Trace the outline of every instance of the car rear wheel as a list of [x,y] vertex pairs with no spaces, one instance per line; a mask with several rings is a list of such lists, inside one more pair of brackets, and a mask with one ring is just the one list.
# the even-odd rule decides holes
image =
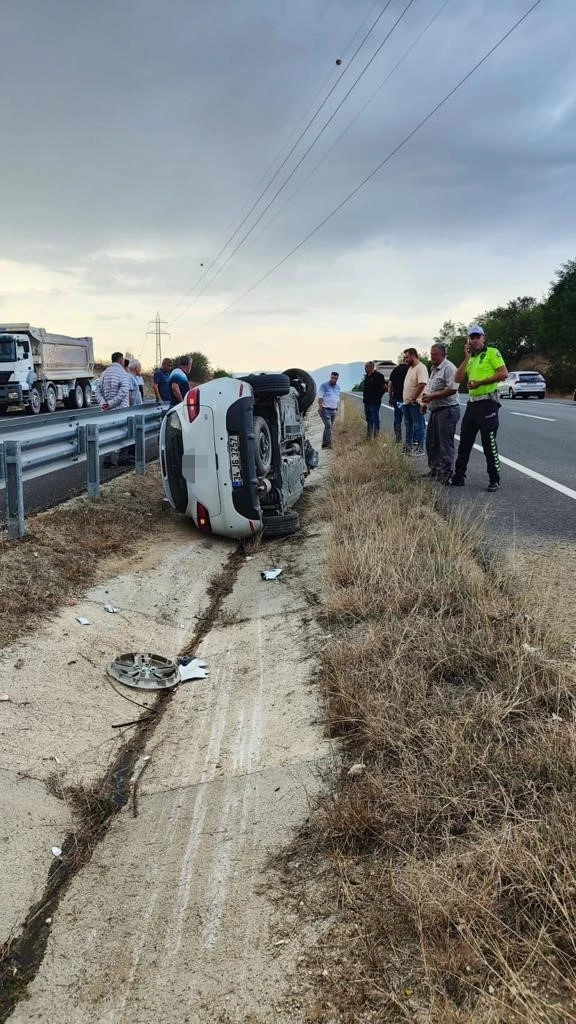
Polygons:
[[241,378],[252,387],[255,398],[263,397],[280,397],[290,393],[290,379],[284,374],[263,373],[259,374],[251,374]]
[[290,384],[294,387],[298,394],[298,403],[301,414],[305,414],[313,403],[316,396],[316,385],[314,380],[310,374],[303,370],[298,368],[291,368],[284,371],[285,375],[290,379]]
[[263,520],[263,535],[267,538],[288,536],[297,532],[300,526],[300,521],[298,513],[291,511],[281,515],[277,515],[265,516]]
[[254,416],[254,439],[255,461],[257,470],[260,475],[264,476],[268,474],[271,468],[272,462],[272,440],[269,427],[265,419],[260,416]]

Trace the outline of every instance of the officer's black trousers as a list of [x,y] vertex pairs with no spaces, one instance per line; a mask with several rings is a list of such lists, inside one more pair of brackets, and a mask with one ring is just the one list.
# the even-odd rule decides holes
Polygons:
[[481,442],[486,460],[488,475],[491,483],[499,482],[500,476],[500,464],[496,438],[499,422],[499,402],[488,396],[487,398],[467,404],[460,431],[460,440],[454,472],[454,479],[459,480],[464,480],[470,455],[478,433],[480,433]]

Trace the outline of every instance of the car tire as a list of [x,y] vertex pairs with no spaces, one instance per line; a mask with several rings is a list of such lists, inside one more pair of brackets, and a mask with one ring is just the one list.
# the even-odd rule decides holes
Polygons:
[[515,395],[512,389],[510,388],[509,387],[508,394],[509,399],[515,399]]
[[276,397],[280,397],[290,393],[290,380],[285,374],[275,373],[263,373],[259,374],[252,374],[239,378],[249,384],[252,388],[255,398]]
[[296,533],[300,527],[300,519],[298,513],[291,511],[281,515],[275,515],[265,516],[263,520],[263,536],[267,538],[288,536]]
[[290,384],[294,387],[298,394],[298,403],[301,414],[304,415],[314,402],[316,395],[316,383],[310,374],[303,370],[298,368],[291,368],[284,371],[285,375],[290,379]]
[[545,394],[538,394],[538,399],[541,400],[545,398]]
[[272,439],[270,429],[265,419],[260,416],[254,416],[254,447],[256,468],[259,475],[266,476],[270,471],[272,464]]

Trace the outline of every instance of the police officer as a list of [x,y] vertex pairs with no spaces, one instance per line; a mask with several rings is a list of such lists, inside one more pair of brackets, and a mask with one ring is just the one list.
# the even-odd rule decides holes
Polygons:
[[499,423],[498,419],[499,405],[497,394],[498,383],[506,379],[508,372],[500,352],[495,348],[487,345],[484,331],[481,326],[474,324],[469,329],[464,360],[455,372],[455,382],[461,383],[467,380],[469,397],[461,427],[459,447],[451,486],[464,486],[466,471],[472,447],[479,431],[485,457],[489,479],[488,492],[498,491],[500,484],[500,465],[496,437]]

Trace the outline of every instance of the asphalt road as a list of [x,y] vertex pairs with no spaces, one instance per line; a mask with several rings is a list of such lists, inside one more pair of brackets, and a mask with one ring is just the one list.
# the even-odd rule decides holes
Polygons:
[[[485,492],[488,481],[482,448],[473,450],[470,460],[465,488],[442,488],[449,507],[462,507],[472,515],[484,515],[488,541],[498,548],[523,547],[536,548],[544,542],[556,541],[561,542],[571,541],[576,535],[576,403],[570,400],[502,399],[498,445],[501,458],[501,489],[492,495]],[[393,412],[385,401],[382,405],[381,421],[383,430],[392,432]],[[426,473],[426,459],[413,460],[416,469]],[[462,416],[466,405],[465,397],[461,396]],[[361,404],[361,396],[353,395],[356,400]]]

